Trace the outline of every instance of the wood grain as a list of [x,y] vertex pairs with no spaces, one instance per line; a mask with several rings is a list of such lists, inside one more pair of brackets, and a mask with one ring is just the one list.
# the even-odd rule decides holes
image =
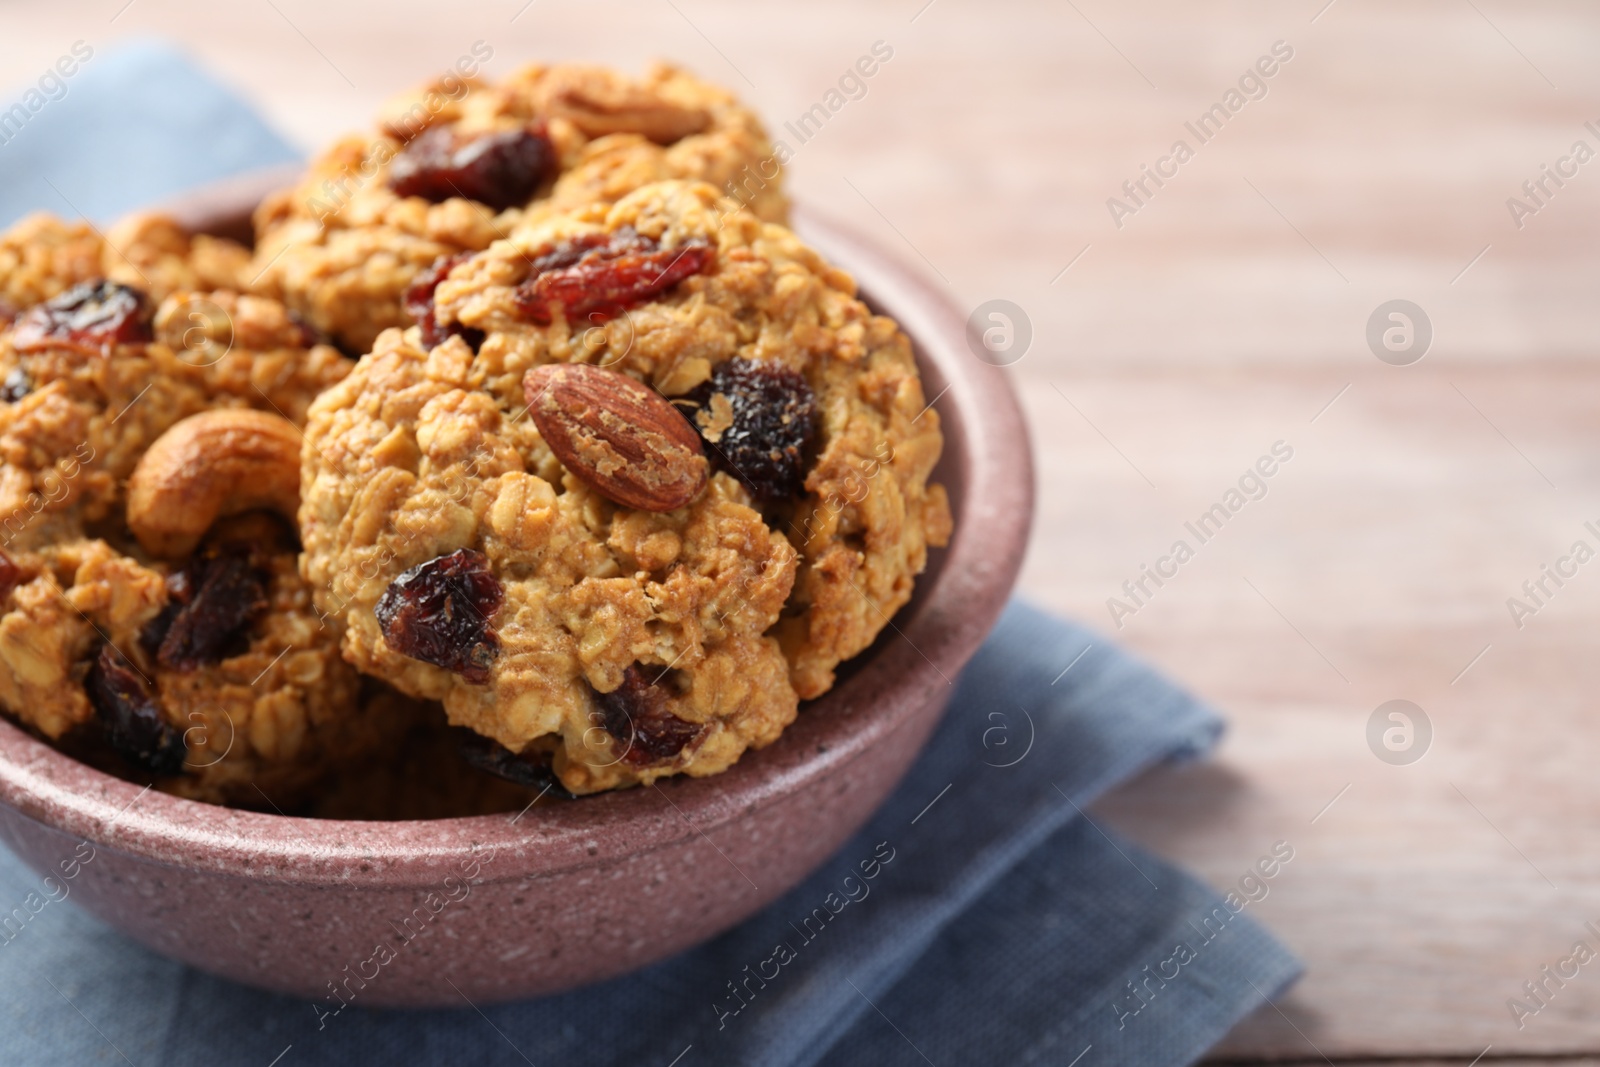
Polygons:
[[[1243,1024],[1218,1054],[1234,1060],[1437,1057],[1443,1060],[1600,1054],[1600,962],[1584,969],[1518,1030],[1505,1003],[1600,920],[1600,753],[1593,694],[1599,686],[1600,562],[1583,569],[1517,630],[1504,602],[1600,518],[1600,373],[1596,369],[1600,160],[1578,170],[1518,229],[1505,202],[1581,138],[1600,148],[1600,74],[1592,61],[1600,10],[1573,0],[1186,2],[896,0],[892,3],[574,2],[188,4],[110,0],[76,7],[0,8],[0,62],[11,73],[41,69],[72,42],[157,32],[179,38],[308,146],[359,124],[385,95],[443,68],[479,38],[496,48],[491,74],[532,58],[581,57],[633,66],[666,54],[740,90],[782,129],[879,39],[895,57],[792,161],[794,194],[858,223],[937,275],[968,307],[999,296],[1024,307],[1033,343],[1014,371],[1040,452],[1041,508],[1023,585],[1035,599],[1113,630],[1106,603],[1280,439],[1295,457],[1115,635],[1226,710],[1234,727],[1215,762],[1155,774],[1108,799],[1099,814],[1222,886],[1281,838],[1298,854],[1257,912],[1306,959],[1309,975],[1282,1003]],[[1295,50],[1266,87],[1118,229],[1105,202],[1156,160],[1278,40]],[[1410,368],[1379,364],[1363,338],[1368,315],[1393,297],[1420,303],[1436,330],[1428,357]],[[1412,699],[1434,724],[1433,749],[1412,766],[1388,766],[1367,749],[1365,722],[1382,701]]]

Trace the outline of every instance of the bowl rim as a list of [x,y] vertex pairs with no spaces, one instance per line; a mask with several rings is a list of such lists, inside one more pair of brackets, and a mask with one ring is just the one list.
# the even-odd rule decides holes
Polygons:
[[[993,628],[1019,570],[1031,525],[1034,491],[1032,456],[1021,409],[1004,372],[968,351],[965,320],[947,294],[900,257],[827,215],[797,205],[792,225],[804,241],[856,278],[862,297],[876,310],[892,314],[913,342],[931,407],[964,428],[957,453],[948,437],[938,476],[961,487],[952,542],[919,581],[916,597],[891,619],[858,668],[806,708],[780,740],[713,778],[679,778],[539,810],[539,819],[493,815],[406,821],[327,820],[248,811],[187,800],[130,783],[80,763],[0,717],[0,804],[70,836],[159,864],[263,881],[332,886],[355,884],[410,888],[435,883],[447,870],[508,852],[520,859],[513,870],[481,871],[487,881],[547,875],[661,849],[759,811],[867,751],[881,738],[909,724],[929,701],[948,701],[957,672]],[[286,182],[285,168],[270,168],[203,188],[161,209],[198,232],[216,232]]]

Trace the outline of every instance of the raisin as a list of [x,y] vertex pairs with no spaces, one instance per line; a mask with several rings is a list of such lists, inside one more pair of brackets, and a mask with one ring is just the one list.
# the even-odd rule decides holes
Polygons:
[[0,385],[0,400],[9,403],[15,403],[27,396],[34,389],[34,384],[31,378],[22,367],[18,366],[9,371]]
[[15,588],[23,583],[25,576],[21,569],[7,552],[0,550],[0,600],[7,598]]
[[499,211],[527,202],[542,183],[558,170],[558,156],[553,145],[541,127],[470,134],[461,134],[452,124],[427,129],[399,152],[391,166],[389,186],[399,197],[417,196],[437,204],[456,196],[473,200]]
[[499,640],[488,621],[503,603],[504,590],[481,553],[468,549],[461,549],[411,568],[390,584],[373,610],[387,644],[400,654],[453,671],[473,685],[488,682],[490,668],[500,649]]
[[157,657],[162,644],[178,616],[193,599],[193,588],[190,569],[180,568],[167,576],[164,582],[167,602],[156,616],[144,625],[139,635],[139,643],[149,657]]
[[472,258],[473,252],[463,252],[452,255],[441,256],[427,269],[418,275],[403,295],[405,309],[419,326],[423,345],[430,350],[451,336],[461,336],[475,352],[481,347],[485,336],[483,331],[456,323],[440,328],[435,313],[435,293],[438,286],[456,266]]
[[621,762],[637,767],[673,758],[700,735],[702,727],[674,716],[667,708],[667,692],[659,685],[653,683],[649,672],[653,669],[634,664],[626,669],[622,684],[613,692],[597,694],[599,706],[599,723],[622,747]]
[[[816,396],[802,374],[775,362],[735,358],[717,365],[710,379],[689,396],[701,409],[695,420],[714,465],[739,479],[758,502],[771,503],[799,495],[804,487],[806,457],[816,434]],[[721,406],[712,402],[719,395],[726,398],[731,424],[716,417]]]
[[104,729],[108,744],[129,762],[156,774],[171,775],[180,773],[187,754],[183,733],[167,722],[146,681],[112,645],[102,647],[85,680],[86,692]]
[[571,799],[575,796],[564,787],[554,772],[551,753],[533,749],[520,753],[514,753],[491,739],[465,728],[453,728],[460,754],[465,761],[476,769],[507,780],[521,786],[537,789]]
[[[157,646],[156,659],[161,666],[180,671],[189,671],[242,651],[245,632],[267,608],[266,579],[247,551],[231,547],[204,550],[167,581],[169,606],[153,623],[165,627]],[[150,626],[141,635],[141,642],[147,646],[153,634]],[[175,603],[179,609],[165,617]]]
[[295,312],[289,312],[287,317],[295,340],[295,346],[300,348],[309,349],[318,345],[331,343],[328,337],[317,328],[307,322]]
[[119,283],[104,280],[80,285],[24,313],[17,321],[13,337],[13,346],[19,353],[55,348],[67,348],[90,354],[103,353],[115,345],[147,342],[153,339],[152,324],[153,312],[149,301],[141,291]]
[[602,323],[674,286],[689,277],[712,269],[716,253],[706,241],[695,239],[675,247],[663,248],[654,240],[626,226],[612,234],[589,234],[558,245],[533,258],[529,277],[514,292],[514,305],[523,316],[539,325],[549,325],[553,318],[552,305],[561,305],[568,322]]
[[16,319],[18,312],[16,308],[3,298],[0,298],[0,328],[9,327]]

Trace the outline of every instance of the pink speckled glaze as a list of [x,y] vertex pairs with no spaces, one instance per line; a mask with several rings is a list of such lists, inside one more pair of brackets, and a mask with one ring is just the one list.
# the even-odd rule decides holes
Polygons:
[[[806,211],[796,228],[825,254],[854,273],[869,304],[898,320],[915,341],[926,390],[945,421],[946,451],[936,475],[950,490],[957,525],[950,548],[935,554],[912,602],[837,688],[808,706],[781,740],[713,779],[684,779],[509,816],[383,823],[308,820],[225,809],[150,792],[95,771],[0,721],[0,818],[7,843],[38,871],[52,869],[85,838],[98,850],[75,880],[72,899],[130,937],[197,968],[249,984],[311,998],[327,995],[329,983],[365,968],[379,944],[398,945],[403,918],[439,907],[435,934],[404,943],[359,996],[365,1005],[421,1006],[500,1001],[559,991],[627,972],[699,943],[746,918],[796,884],[859,828],[901,778],[933,730],[952,692],[949,682],[976,650],[1001,612],[1019,567],[1031,520],[1033,476],[1022,416],[1002,372],[974,358],[964,342],[964,317],[941,292],[861,238]],[[231,183],[178,205],[185,222],[213,232],[240,232],[249,206],[285,178],[279,171]]]

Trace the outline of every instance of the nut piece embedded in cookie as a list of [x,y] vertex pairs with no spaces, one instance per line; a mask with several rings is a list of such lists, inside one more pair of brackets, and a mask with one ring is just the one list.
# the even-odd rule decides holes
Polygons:
[[[943,445],[938,416],[923,393],[908,337],[856,297],[853,281],[780,226],[764,223],[705,183],[663,182],[557,214],[526,216],[488,249],[453,266],[428,295],[437,335],[387,330],[348,378],[313,404],[304,452],[303,568],[322,606],[343,620],[345,659],[413,696],[443,701],[450,722],[493,740],[491,766],[528,777],[548,767],[575,794],[723,772],[748,751],[772,743],[795,718],[799,700],[827,692],[839,663],[865,650],[909,598],[930,546],[945,542],[950,521],[944,490],[928,481]],[[464,548],[480,554],[505,594],[491,621],[498,650],[481,685],[397,646],[375,608],[406,569]],[[653,283],[669,264],[704,246],[703,262],[675,284],[635,289],[605,271],[635,255],[672,257],[631,277]],[[481,334],[481,344],[448,335],[457,329]],[[627,313],[592,325],[620,303]]]
[[617,200],[645,184],[665,179],[705,180],[745,200],[758,215],[778,221],[788,214],[781,173],[784,150],[772,143],[758,118],[729,92],[665,65],[637,77],[601,67],[554,64],[529,66],[496,83],[470,79],[422,86],[389,109],[390,119],[366,134],[343,139],[315,160],[297,186],[266,198],[256,215],[257,243],[252,288],[282,301],[351,354],[370,352],[380,331],[417,322],[404,304],[405,291],[442,256],[483,250],[506,235],[519,218]]
[[[791,662],[793,687],[803,699],[820,696],[833,684],[836,665],[868,648],[893,613],[908,601],[929,549],[946,543],[951,523],[946,493],[929,479],[943,446],[937,410],[927,404],[909,340],[893,321],[875,314],[857,297],[854,282],[781,226],[765,224],[702,183],[664,182],[638,190],[611,206],[597,205],[558,217],[528,219],[438,287],[435,311],[440,321],[485,331],[484,354],[513,353],[533,361],[601,364],[644,381],[683,406],[704,439],[707,460],[737,481],[746,497],[803,556],[792,595],[773,631]],[[624,322],[593,330],[569,314],[543,324],[526,314],[526,282],[548,250],[593,243],[597,248],[629,243],[633,232],[675,249],[703,241],[715,250],[704,271],[632,305]]]
[[181,796],[214,802],[294,807],[330,775],[359,760],[385,739],[388,722],[361,702],[362,680],[339,656],[338,635],[312,608],[312,590],[298,573],[299,540],[284,519],[264,512],[234,514],[265,505],[292,520],[297,509],[300,435],[295,426],[316,394],[344,377],[352,363],[316,340],[277,301],[238,293],[228,277],[249,255],[228,242],[191,236],[171,220],[146,216],[115,226],[106,239],[90,228],[39,217],[0,235],[0,295],[15,321],[0,325],[0,608],[0,711],[91,764]]
[[37,216],[0,234],[0,297],[14,313],[14,322],[0,329],[0,526],[14,551],[66,542],[122,514],[126,482],[149,445],[177,421],[207,409],[251,406],[300,420],[314,395],[342,378],[352,364],[329,346],[316,343],[277,301],[212,287],[244,250],[214,239],[190,238],[173,220],[150,216],[114,227],[106,240],[89,227]]
[[187,556],[216,520],[249,510],[272,509],[292,520],[299,506],[300,432],[284,418],[254,410],[225,409],[205,412],[184,419],[165,432],[143,456],[128,482],[127,522],[131,530],[149,553],[166,559]]
[[674,406],[654,390],[619,372],[582,364],[552,364],[530,369],[523,384],[531,415],[545,441],[566,468],[606,498],[624,506],[650,512],[669,512],[690,503],[705,487],[708,469],[699,436]]
[[670,145],[686,137],[703,132],[713,120],[706,108],[679,104],[635,84],[628,83],[595,69],[571,68],[554,77],[546,106],[551,116],[566,119],[592,139],[613,134],[637,133],[658,145]]

